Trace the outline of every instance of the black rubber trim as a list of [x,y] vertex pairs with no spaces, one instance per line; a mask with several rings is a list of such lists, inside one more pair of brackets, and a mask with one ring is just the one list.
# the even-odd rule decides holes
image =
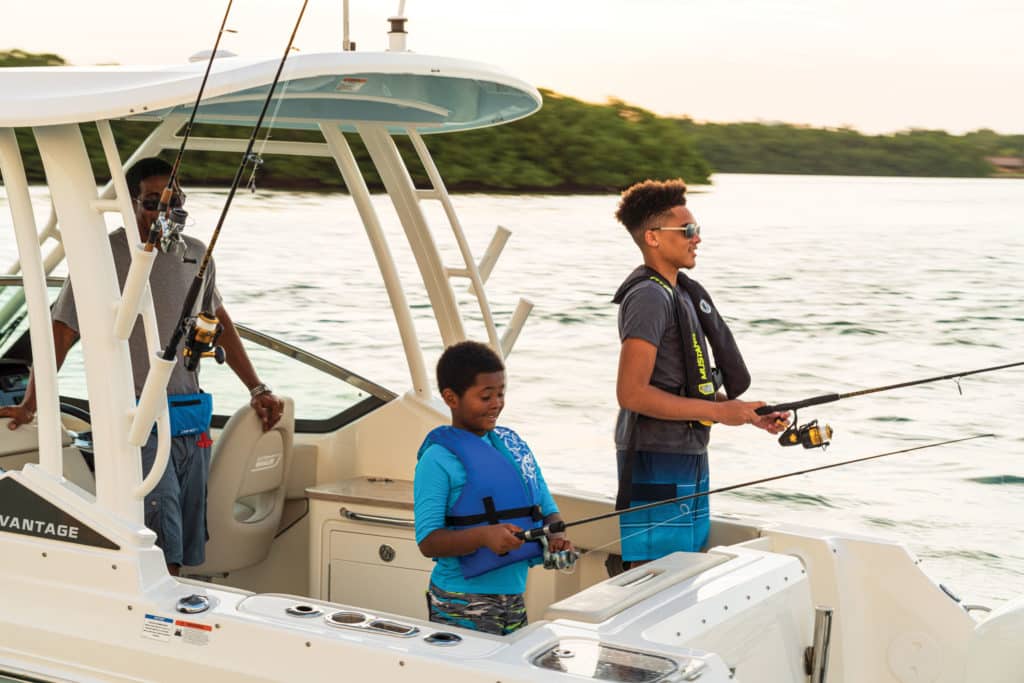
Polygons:
[[[327,419],[296,419],[296,433],[322,434],[332,432],[370,413],[388,402],[373,396],[369,396],[339,413]],[[61,404],[85,411],[86,416],[81,419],[87,419],[89,406],[87,401],[83,399],[61,396]],[[211,421],[211,426],[215,428],[223,428],[230,416],[215,413]],[[70,410],[66,410],[70,414],[75,414]]]

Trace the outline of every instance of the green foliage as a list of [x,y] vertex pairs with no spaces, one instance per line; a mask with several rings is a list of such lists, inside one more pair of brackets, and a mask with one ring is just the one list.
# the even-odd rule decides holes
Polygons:
[[[453,135],[428,135],[427,143],[449,191],[534,192],[616,192],[644,178],[683,178],[692,184],[707,183],[712,169],[721,172],[970,177],[991,175],[993,171],[985,156],[1024,156],[1024,135],[1006,136],[984,129],[957,137],[941,131],[915,130],[869,137],[851,129],[821,129],[781,124],[742,123],[728,124],[698,124],[688,119],[665,118],[615,99],[606,104],[593,104],[544,90],[544,106],[539,113],[511,124]],[[344,190],[340,175],[332,159],[307,157],[268,157],[255,179],[260,187]],[[189,185],[224,186],[235,176],[239,155],[187,151],[181,179]],[[122,157],[126,158],[153,128],[153,123],[113,122]],[[16,50],[0,51],[0,66],[60,65],[66,62],[56,54],[34,54]],[[43,168],[29,130],[18,130],[18,136],[30,182],[44,182]],[[106,167],[95,126],[81,126],[98,181],[107,181]],[[365,149],[353,135],[348,140],[371,189],[380,189],[381,183]],[[428,180],[408,140],[399,139],[398,145],[418,186],[427,186]],[[248,138],[248,129],[228,126],[197,126],[192,135]],[[319,134],[300,131],[274,131],[272,139],[323,142]]]
[[40,54],[29,53],[19,49],[13,49],[6,51],[0,51],[0,67],[54,66],[58,66],[66,64],[65,60],[61,57],[55,54],[46,53]]
[[884,135],[869,136],[850,129],[822,129],[780,124],[743,123],[727,124],[699,124],[683,118],[679,124],[700,154],[705,157],[716,171],[729,172],[946,177],[982,177],[992,175],[993,169],[984,157],[1000,155],[1020,155],[1024,149],[1024,136],[1001,136],[989,130],[982,130],[956,137],[943,131],[913,130]]

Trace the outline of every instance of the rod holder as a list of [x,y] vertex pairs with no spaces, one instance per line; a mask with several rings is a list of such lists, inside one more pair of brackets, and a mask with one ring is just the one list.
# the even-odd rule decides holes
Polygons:
[[145,292],[156,256],[157,250],[146,251],[143,244],[136,244],[136,255],[132,260],[124,287],[114,326],[114,334],[119,339],[125,340],[129,338],[139,313],[142,297]]
[[150,369],[137,406],[129,434],[129,441],[132,445],[142,447],[149,437],[152,427],[161,411],[167,411],[167,399],[166,390],[171,373],[177,362],[176,358],[172,360],[165,360],[157,353],[153,353],[150,359]]
[[519,301],[511,319],[500,341],[501,345],[502,356],[506,357],[510,354],[526,320],[532,310],[534,304],[528,300],[521,298]]
[[[486,284],[493,269],[511,234],[510,230],[502,226],[498,226],[477,267],[480,278],[482,284]],[[474,293],[472,285],[467,288],[468,293]]]

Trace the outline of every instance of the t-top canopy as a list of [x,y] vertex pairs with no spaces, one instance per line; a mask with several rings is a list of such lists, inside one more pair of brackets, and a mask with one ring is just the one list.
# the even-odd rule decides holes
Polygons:
[[[411,127],[423,134],[465,130],[495,125],[525,117],[541,108],[541,96],[533,86],[482,63],[402,52],[368,53],[345,52],[290,56],[264,123],[278,128],[309,129],[321,121],[334,122],[348,129],[361,122],[387,123],[395,133]],[[173,66],[24,67],[0,69],[0,127],[40,126],[124,118],[153,120],[191,111],[206,65],[205,61]],[[280,60],[222,57],[215,60],[198,114],[197,122],[253,126]]]

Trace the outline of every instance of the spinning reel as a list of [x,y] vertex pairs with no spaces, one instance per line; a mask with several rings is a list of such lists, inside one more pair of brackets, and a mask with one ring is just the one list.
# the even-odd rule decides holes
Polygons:
[[191,372],[197,369],[201,358],[211,357],[219,364],[223,364],[227,358],[224,349],[216,344],[224,328],[213,314],[204,311],[191,320],[186,334],[187,340],[183,349],[184,363],[185,369]]
[[825,448],[829,445],[833,432],[831,426],[827,424],[819,425],[816,419],[802,425],[797,424],[797,414],[794,409],[792,424],[779,436],[778,443],[782,446],[793,446],[799,444],[806,449],[815,448]]
[[175,207],[170,210],[167,215],[161,214],[156,220],[152,229],[159,230],[161,251],[168,254],[184,254],[185,244],[181,236],[188,214],[185,210],[179,207]]
[[579,556],[577,552],[573,550],[565,550],[553,552],[549,550],[548,536],[540,536],[537,540],[540,542],[543,549],[543,567],[546,569],[570,569],[574,566]]

